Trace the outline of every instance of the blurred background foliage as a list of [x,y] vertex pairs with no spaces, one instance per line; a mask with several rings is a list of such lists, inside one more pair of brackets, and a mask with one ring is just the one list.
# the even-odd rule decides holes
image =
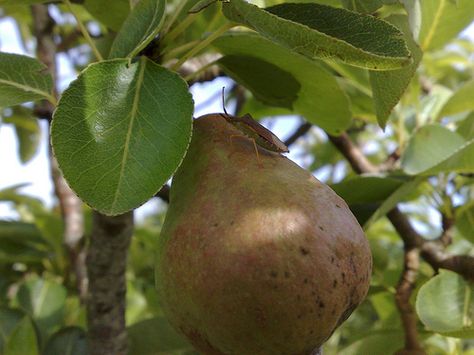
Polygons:
[[[371,286],[367,299],[333,335],[325,346],[325,354],[390,354],[403,347],[404,333],[394,299],[396,286],[403,268],[403,243],[384,214],[397,204],[409,215],[417,230],[427,239],[434,239],[442,233],[442,217],[453,220],[452,241],[447,250],[457,254],[474,255],[474,232],[473,175],[464,171],[474,171],[474,153],[470,147],[474,138],[474,41],[463,30],[473,21],[474,11],[465,1],[443,1],[446,5],[439,28],[427,38],[426,33],[436,20],[432,1],[405,2],[406,8],[397,0],[342,1],[312,1],[338,6],[384,18],[408,14],[423,53],[420,66],[391,115],[384,131],[378,126],[369,75],[366,70],[339,63],[318,61],[319,65],[336,77],[339,85],[350,100],[353,120],[347,132],[374,165],[387,165],[389,172],[373,175],[356,176],[345,159],[328,139],[324,131],[315,125],[291,147],[292,158],[343,196],[365,229],[373,252],[374,266]],[[22,184],[0,190],[0,201],[8,204],[19,218],[0,220],[0,354],[72,354],[87,354],[85,308],[78,295],[69,257],[63,245],[63,224],[58,206],[47,208],[41,200],[21,192]],[[169,326],[162,314],[154,287],[154,248],[166,210],[166,204],[162,203],[139,221],[133,237],[128,260],[126,317],[132,355],[163,354],[194,354],[191,346]],[[453,272],[443,271],[435,276],[431,267],[422,261],[416,290],[412,296],[420,320],[418,330],[428,354],[455,354],[474,355],[474,288]],[[76,12],[88,28],[100,51],[106,55],[116,33],[131,9],[128,1],[85,0],[82,4],[73,4]],[[237,107],[240,114],[248,112],[287,138],[303,120],[287,108],[272,106],[270,101],[257,95],[268,87],[255,87],[251,91],[239,85],[227,97],[229,107]],[[55,29],[60,54],[79,72],[92,60],[91,52],[66,7],[58,3],[49,5],[58,25]],[[25,165],[35,156],[41,137],[41,132],[31,104],[2,109],[2,125],[13,125],[18,142],[17,158]],[[165,60],[196,44],[203,35],[221,26],[225,19],[216,4],[203,11],[176,39],[164,55]],[[28,54],[34,52],[34,39],[29,1],[7,1],[1,2],[1,19],[12,18],[21,34],[22,44]],[[168,1],[167,12],[169,16],[179,9],[178,23],[186,21],[187,11],[196,2],[190,1],[181,9],[181,1]],[[85,248],[91,231],[91,210],[84,206],[86,219]],[[219,102],[220,84],[205,87],[207,91]],[[284,1],[261,1],[256,2],[259,6],[273,5]],[[442,168],[443,162],[452,158],[450,168]],[[220,64],[223,70],[230,69],[228,61]],[[464,5],[464,16],[458,17]],[[393,164],[388,157],[395,157]],[[455,160],[460,151],[463,155]]]

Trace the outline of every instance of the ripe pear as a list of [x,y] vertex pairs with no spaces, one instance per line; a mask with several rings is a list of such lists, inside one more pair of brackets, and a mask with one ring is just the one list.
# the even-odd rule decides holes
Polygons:
[[170,203],[158,244],[156,275],[157,288],[164,311],[173,326],[187,337],[200,353],[212,355],[307,355],[318,352],[319,348],[363,300],[368,290],[372,264],[369,246],[362,229],[344,201],[336,193],[286,157],[258,146],[258,157],[253,142],[220,114],[209,114],[195,120],[192,140],[186,156],[174,178],[170,193]]

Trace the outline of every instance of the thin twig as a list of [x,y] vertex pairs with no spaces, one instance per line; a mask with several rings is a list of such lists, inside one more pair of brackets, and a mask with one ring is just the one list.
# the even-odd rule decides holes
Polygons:
[[311,129],[312,125],[311,123],[305,122],[304,122],[297,128],[291,136],[287,138],[284,142],[286,146],[289,146],[296,142],[299,138],[305,135]]

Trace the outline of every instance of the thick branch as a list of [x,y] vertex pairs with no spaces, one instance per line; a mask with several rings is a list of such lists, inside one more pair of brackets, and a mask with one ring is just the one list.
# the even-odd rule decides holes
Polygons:
[[87,316],[90,344],[89,342],[90,355],[126,355],[128,350],[127,336],[125,323],[126,289],[126,280],[125,276],[128,250],[133,230],[133,211],[116,217],[106,216],[94,211],[93,216],[93,227],[87,259],[87,264],[89,279],[89,292],[87,302]]
[[[84,259],[85,259],[84,251],[81,247],[81,242],[84,232],[84,221],[81,201],[68,186],[59,169],[58,164],[53,154],[50,146],[50,156],[51,172],[55,193],[58,199],[64,223],[64,233],[63,231],[64,244],[70,257],[70,261],[75,275],[77,288],[81,299],[83,300],[87,291],[87,278]],[[54,32],[55,22],[49,14],[47,5],[31,5],[34,31],[37,42],[37,53],[39,60],[43,62],[46,66],[53,79],[54,86],[53,91],[54,96],[57,97],[56,83],[57,79],[56,54],[56,45],[54,39]],[[55,108],[50,102],[45,101],[35,107],[35,113],[50,120]]]

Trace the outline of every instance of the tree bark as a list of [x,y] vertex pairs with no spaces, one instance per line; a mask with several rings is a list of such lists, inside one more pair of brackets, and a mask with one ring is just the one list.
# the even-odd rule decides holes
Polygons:
[[125,324],[126,290],[126,279],[125,275],[127,262],[127,255],[133,231],[133,212],[113,217],[106,216],[94,211],[92,233],[87,258],[87,267],[89,279],[89,292],[87,300],[87,318],[89,334],[90,355],[126,355],[128,351],[128,344]]

